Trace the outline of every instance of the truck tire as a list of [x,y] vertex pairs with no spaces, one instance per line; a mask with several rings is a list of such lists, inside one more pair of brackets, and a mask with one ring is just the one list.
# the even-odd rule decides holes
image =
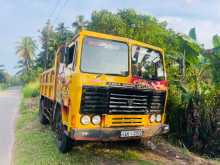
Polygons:
[[40,100],[39,113],[39,120],[41,124],[45,125],[49,123],[48,119],[46,118],[43,111],[44,111],[44,100],[42,99]]
[[62,125],[62,120],[61,120],[62,118],[60,109],[58,110],[56,110],[55,115],[55,129],[57,141],[57,145],[59,150],[61,153],[65,153],[69,152],[72,148],[73,143],[72,139],[71,139],[67,136],[65,132],[65,128],[63,124]]

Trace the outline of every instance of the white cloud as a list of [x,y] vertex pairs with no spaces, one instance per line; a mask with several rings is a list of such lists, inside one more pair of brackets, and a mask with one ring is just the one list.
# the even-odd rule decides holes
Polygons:
[[184,18],[172,16],[162,16],[164,17],[160,17],[159,20],[168,22],[168,28],[171,28],[178,32],[182,32],[186,34],[188,34],[189,30],[193,27],[197,28],[196,29],[197,34],[197,38],[200,43],[205,45],[205,48],[211,48],[212,46],[212,39],[213,35],[218,34],[220,34],[220,22],[216,22],[211,20],[204,20],[196,19]]
[[186,4],[190,5],[196,3],[200,2],[200,0],[184,0]]

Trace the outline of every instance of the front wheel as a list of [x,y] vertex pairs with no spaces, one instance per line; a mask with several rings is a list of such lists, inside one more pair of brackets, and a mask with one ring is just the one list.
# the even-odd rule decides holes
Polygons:
[[58,109],[55,113],[55,129],[57,141],[57,145],[59,150],[61,153],[65,153],[69,152],[72,148],[72,143],[73,143],[71,139],[66,135],[64,126],[63,126],[62,122],[61,111],[59,110]]

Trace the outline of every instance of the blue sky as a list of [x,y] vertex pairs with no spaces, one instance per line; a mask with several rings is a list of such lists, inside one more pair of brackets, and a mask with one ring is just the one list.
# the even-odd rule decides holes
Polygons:
[[39,37],[39,31],[48,19],[51,19],[53,23],[63,22],[69,27],[76,17],[78,15],[83,15],[89,20],[92,11],[96,10],[107,9],[112,11],[116,11],[119,9],[130,8],[134,8],[137,12],[145,14],[150,14],[156,17],[160,20],[166,20],[168,23],[168,27],[180,32],[187,33],[191,27],[196,27],[198,40],[200,43],[204,43],[206,48],[212,47],[211,39],[214,34],[220,34],[220,0],[140,0],[68,0],[0,0],[1,7],[0,14],[0,23],[1,27],[0,34],[0,64],[4,64],[8,71],[13,74],[16,72],[15,66],[18,60],[18,59],[15,53],[16,43],[21,37],[28,36],[32,36],[36,41]]

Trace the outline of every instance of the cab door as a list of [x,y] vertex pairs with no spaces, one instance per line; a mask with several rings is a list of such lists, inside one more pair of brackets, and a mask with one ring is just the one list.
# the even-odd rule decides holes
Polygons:
[[67,106],[69,105],[70,97],[70,88],[72,81],[71,83],[72,79],[72,75],[73,75],[75,70],[76,48],[76,42],[73,43],[68,47],[66,52],[65,55],[65,60],[64,71],[63,69],[64,73],[62,74],[64,74],[63,91],[64,91],[62,96],[63,102],[64,105]]

